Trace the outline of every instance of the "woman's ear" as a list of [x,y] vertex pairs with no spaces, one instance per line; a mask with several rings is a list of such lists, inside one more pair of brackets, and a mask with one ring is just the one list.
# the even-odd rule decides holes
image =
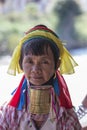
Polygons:
[[58,59],[56,67],[56,69],[57,71],[60,66],[61,61],[62,60]]

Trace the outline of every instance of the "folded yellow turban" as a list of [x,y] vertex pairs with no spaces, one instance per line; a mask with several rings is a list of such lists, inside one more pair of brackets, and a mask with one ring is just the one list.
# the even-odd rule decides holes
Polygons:
[[32,38],[39,37],[41,36],[42,37],[52,40],[58,47],[60,51],[60,59],[61,61],[60,65],[59,70],[61,74],[71,74],[75,72],[74,69],[74,67],[78,65],[73,58],[66,48],[64,46],[62,43],[62,42],[54,32],[45,26],[41,25],[38,25],[28,31],[21,41],[19,43],[15,49],[13,53],[11,61],[7,72],[12,75],[16,75],[16,72],[21,73],[22,71],[19,65],[19,62],[21,50],[22,44],[26,42],[28,40]]

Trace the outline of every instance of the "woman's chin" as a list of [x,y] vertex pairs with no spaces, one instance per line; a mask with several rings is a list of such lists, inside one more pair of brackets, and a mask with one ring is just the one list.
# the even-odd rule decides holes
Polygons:
[[30,83],[36,86],[39,86],[45,83],[40,81],[42,80],[35,80],[37,79],[31,81],[30,79]]

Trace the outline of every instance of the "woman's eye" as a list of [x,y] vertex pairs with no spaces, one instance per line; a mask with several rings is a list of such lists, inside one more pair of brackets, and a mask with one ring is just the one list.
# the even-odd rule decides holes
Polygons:
[[33,64],[33,61],[31,60],[26,61],[30,64]]
[[47,61],[42,61],[42,64],[49,64],[49,62]]

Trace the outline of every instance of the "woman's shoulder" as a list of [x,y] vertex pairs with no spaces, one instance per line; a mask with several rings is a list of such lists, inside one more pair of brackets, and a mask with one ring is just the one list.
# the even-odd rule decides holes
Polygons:
[[14,107],[10,105],[8,105],[8,102],[5,102],[5,103],[1,105],[0,110],[0,128],[17,128],[19,125],[21,118],[24,113],[23,111],[19,111]]

